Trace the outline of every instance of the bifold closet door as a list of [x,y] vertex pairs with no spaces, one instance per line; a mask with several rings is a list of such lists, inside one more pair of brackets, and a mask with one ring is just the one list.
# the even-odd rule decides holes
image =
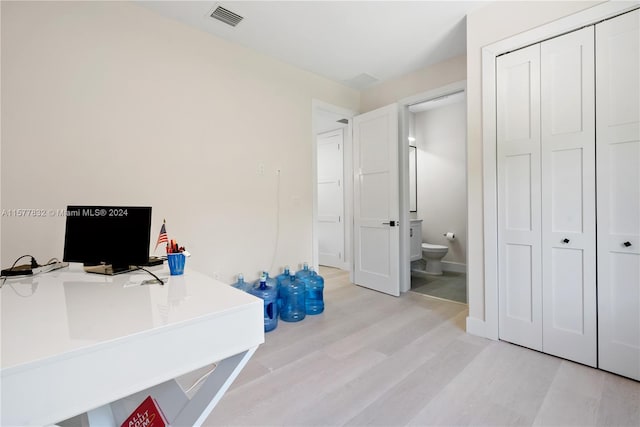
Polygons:
[[597,139],[598,289],[598,313],[599,367],[640,381],[640,31],[640,11],[636,10],[596,25],[596,83]]
[[537,44],[497,58],[497,161],[498,185],[499,337],[504,340],[538,350],[542,350],[541,270],[540,161],[540,45]]
[[542,296],[543,352],[596,367],[597,363],[596,266],[595,173],[595,125],[594,28],[591,26],[541,43],[541,88],[542,248]]

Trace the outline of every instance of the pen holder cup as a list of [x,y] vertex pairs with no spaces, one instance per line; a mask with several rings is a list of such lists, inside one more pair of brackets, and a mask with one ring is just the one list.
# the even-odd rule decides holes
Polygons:
[[182,275],[184,272],[185,261],[186,257],[183,253],[171,253],[167,255],[168,263],[171,275]]

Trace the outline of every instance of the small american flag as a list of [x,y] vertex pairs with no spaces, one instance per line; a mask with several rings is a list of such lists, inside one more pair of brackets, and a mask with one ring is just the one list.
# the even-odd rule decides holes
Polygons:
[[162,243],[166,243],[168,242],[168,238],[166,230],[165,223],[166,221],[163,220],[163,223],[160,231],[155,250]]

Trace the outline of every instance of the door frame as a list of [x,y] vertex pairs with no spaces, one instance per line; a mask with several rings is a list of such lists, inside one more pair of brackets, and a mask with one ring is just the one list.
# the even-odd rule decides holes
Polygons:
[[[410,263],[410,238],[409,234],[410,220],[409,165],[409,118],[411,113],[409,107],[415,104],[432,100],[463,91],[467,94],[467,81],[463,80],[404,98],[398,101],[400,115],[399,130],[400,135],[399,150],[400,213],[400,292],[410,291],[411,282]],[[468,260],[468,248],[467,244],[466,255]],[[467,295],[468,293],[468,278],[467,280]],[[468,169],[465,165],[465,174]],[[465,149],[468,142],[465,141]]]
[[606,2],[500,41],[482,48],[482,106],[483,188],[484,279],[484,319],[466,317],[466,329],[468,333],[492,339],[498,340],[499,325],[498,278],[498,233],[496,135],[496,59],[499,55],[537,43],[578,29],[638,8],[640,1],[631,2]]
[[327,112],[345,117],[349,120],[349,124],[344,130],[343,153],[343,182],[344,240],[343,269],[350,272],[350,280],[353,281],[352,255],[353,247],[353,178],[352,155],[352,120],[357,112],[316,99],[312,99],[311,171],[312,175],[312,265],[317,269],[319,265],[318,215],[317,172],[317,136],[319,132],[317,128],[316,117],[317,112]]

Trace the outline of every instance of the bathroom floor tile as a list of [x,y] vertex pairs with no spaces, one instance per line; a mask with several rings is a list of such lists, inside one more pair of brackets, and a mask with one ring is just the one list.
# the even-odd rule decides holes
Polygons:
[[466,273],[444,272],[442,276],[432,276],[417,272],[412,272],[411,277],[411,291],[435,297],[463,303],[467,303],[466,280]]

